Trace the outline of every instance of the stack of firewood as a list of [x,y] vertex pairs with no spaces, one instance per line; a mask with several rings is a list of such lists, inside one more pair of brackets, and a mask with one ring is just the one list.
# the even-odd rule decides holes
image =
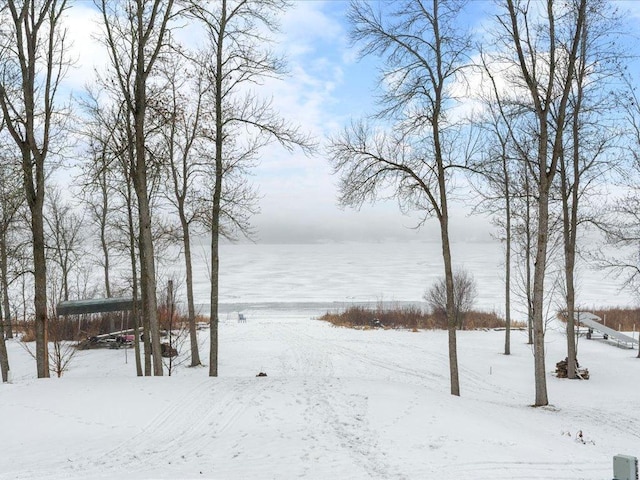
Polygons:
[[[556,369],[555,373],[558,378],[568,378],[568,363],[567,359],[561,361],[556,363]],[[589,378],[589,371],[585,368],[580,368],[579,365],[576,369],[576,376],[581,379],[588,380]]]

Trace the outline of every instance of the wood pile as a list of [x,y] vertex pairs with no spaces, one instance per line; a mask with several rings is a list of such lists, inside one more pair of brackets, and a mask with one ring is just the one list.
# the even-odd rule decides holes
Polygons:
[[[556,369],[555,373],[558,378],[568,378],[568,363],[567,359],[561,361],[556,363]],[[576,370],[576,377],[580,379],[587,380],[589,379],[589,373],[588,369],[584,368],[580,368],[578,363],[576,362],[577,367]]]

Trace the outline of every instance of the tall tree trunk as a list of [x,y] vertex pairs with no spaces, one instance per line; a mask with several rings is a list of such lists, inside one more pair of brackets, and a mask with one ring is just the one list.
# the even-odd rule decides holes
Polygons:
[[145,339],[150,336],[151,357],[154,375],[161,376],[163,373],[158,319],[154,260],[153,245],[151,229],[151,221],[146,193],[142,195],[138,195],[138,210],[140,225],[139,249],[140,251],[141,279],[140,283],[143,308],[143,320],[148,323],[149,335],[145,335]]
[[9,362],[7,348],[6,349],[5,334],[4,323],[2,319],[2,308],[0,308],[0,370],[2,378],[2,383],[8,382],[9,378],[9,369],[10,371]]
[[195,309],[193,289],[193,283],[192,260],[190,240],[190,233],[189,224],[184,214],[184,207],[183,203],[180,209],[180,217],[182,226],[186,274],[187,301],[188,313],[188,318],[191,352],[191,367],[201,365],[199,353],[195,314]]
[[532,226],[531,211],[531,201],[529,177],[527,172],[525,171],[526,204],[525,221],[526,249],[526,254],[525,258],[526,264],[526,288],[527,310],[527,320],[528,342],[529,346],[533,344],[533,304],[531,278],[532,278],[531,258],[532,254],[532,234],[531,230]]
[[[154,375],[159,376],[163,375],[163,365],[160,353],[160,344],[156,289],[156,277],[153,238],[151,226],[151,201],[149,197],[146,140],[145,120],[147,109],[147,82],[152,72],[154,64],[163,49],[169,42],[168,24],[173,14],[173,0],[159,1],[109,2],[102,0],[99,4],[104,22],[107,45],[110,51],[110,59],[115,71],[118,86],[126,103],[128,152],[130,165],[130,172],[138,202],[140,269],[141,275],[140,284],[144,322],[149,324],[149,334],[144,338],[151,337],[152,362]],[[148,352],[145,347],[145,363]]]
[[10,307],[8,287],[9,287],[8,276],[8,255],[6,245],[6,239],[0,242],[0,296],[2,297],[1,302],[4,315],[4,325],[6,338],[13,338],[13,332]]
[[221,181],[221,174],[216,173],[216,180],[212,216],[213,223],[211,243],[211,284],[210,307],[210,341],[209,376],[218,377],[218,317],[219,295],[219,232],[218,227],[220,216],[220,198],[219,194]]
[[222,104],[224,94],[222,89],[224,42],[227,17],[227,0],[223,0],[220,12],[221,17],[219,22],[218,41],[216,47],[215,90],[215,113],[216,117],[215,124],[216,133],[215,140],[215,180],[212,207],[211,271],[210,326],[210,361],[209,376],[218,376],[218,318],[219,296],[219,247],[223,169],[223,146],[224,124]]
[[505,338],[504,355],[510,355],[511,320],[510,311],[511,272],[511,202],[510,179],[509,175],[506,155],[503,154],[502,162],[503,170],[503,175],[505,182],[505,214],[506,218],[505,229],[505,280]]
[[41,188],[35,198],[27,198],[31,210],[34,269],[34,295],[37,373],[38,378],[48,378],[50,374],[49,370],[48,337],[47,298],[46,261],[44,233],[43,200],[44,177],[43,175]]
[[452,263],[448,230],[448,214],[445,206],[441,220],[440,219],[442,248],[445,272],[445,280],[447,295],[446,305],[448,324],[448,345],[450,376],[450,390],[452,395],[460,396],[459,371],[457,357],[457,325],[454,302],[454,287]]
[[[438,187],[440,198],[440,214],[439,218],[443,258],[445,273],[446,297],[446,309],[448,324],[448,345],[450,376],[450,390],[452,395],[460,396],[459,371],[457,357],[457,321],[455,307],[453,272],[448,227],[448,203],[446,191],[446,175],[440,142],[440,134],[438,122],[438,115],[434,115],[435,121],[433,124],[433,133],[438,172]],[[440,90],[436,95],[440,96]]]
[[580,49],[580,68],[576,76],[576,93],[574,109],[571,116],[572,152],[572,168],[573,182],[571,186],[567,178],[567,171],[563,156],[561,165],[562,183],[563,215],[564,236],[567,321],[566,331],[567,335],[567,358],[568,378],[572,379],[576,378],[577,358],[577,351],[575,331],[575,270],[580,180],[581,175],[580,162],[580,116],[582,109],[586,71],[587,36],[588,31],[585,25],[582,30]]
[[542,195],[539,201],[539,210],[537,241],[537,249],[534,273],[533,298],[533,320],[534,352],[535,396],[535,406],[541,406],[548,405],[548,401],[546,383],[546,376],[544,342],[544,280],[546,269],[547,254],[548,222],[548,196]]
[[[139,229],[140,233],[139,241],[141,272],[141,288],[144,317],[148,321],[151,344],[153,371],[154,376],[162,376],[163,374],[157,304],[155,262],[147,177],[147,170],[145,142],[146,88],[145,64],[145,45],[139,42],[137,55],[134,120],[135,144],[134,183],[138,204]],[[143,31],[141,13],[138,18],[139,25],[138,32]]]
[[[566,307],[567,362],[567,374],[569,379],[576,378],[576,353],[575,331],[574,327],[575,321],[575,287],[574,283],[575,261],[575,229],[574,205],[569,205],[569,188],[566,170],[565,160],[563,159],[560,166],[562,193],[563,227],[565,269]],[[573,189],[577,188],[577,184],[574,184]]]
[[[127,208],[129,241],[129,250],[131,266],[133,307],[132,311],[134,334],[134,350],[137,376],[143,376],[142,362],[140,348],[140,332],[139,332],[141,312],[140,305],[140,298],[138,286],[138,273],[136,253],[136,240],[133,213],[132,196],[130,179],[127,179]],[[145,364],[145,374],[150,375],[151,371],[149,339],[148,331],[143,328],[144,336]]]
[[100,184],[102,200],[100,214],[100,240],[104,262],[103,268],[105,288],[105,294],[107,298],[111,298],[110,275],[110,259],[109,248],[106,235],[107,225],[107,214],[109,202],[107,189],[106,172],[106,168],[100,175]]

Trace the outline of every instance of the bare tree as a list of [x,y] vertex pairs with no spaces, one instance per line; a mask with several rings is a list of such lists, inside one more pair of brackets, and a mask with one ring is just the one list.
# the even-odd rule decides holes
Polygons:
[[168,38],[169,21],[174,14],[174,0],[130,0],[114,3],[101,0],[98,6],[101,12],[105,30],[104,40],[109,52],[112,69],[125,105],[128,119],[126,123],[129,148],[130,169],[137,200],[139,223],[139,244],[143,314],[150,327],[151,347],[153,354],[153,375],[163,375],[162,359],[160,355],[160,340],[158,322],[156,287],[156,278],[151,211],[149,200],[148,169],[148,153],[146,149],[147,91],[154,66],[165,46]]
[[13,338],[13,333],[11,317],[11,310],[9,292],[9,287],[12,280],[9,274],[11,258],[13,252],[12,239],[15,235],[15,231],[18,227],[19,211],[25,204],[25,197],[22,190],[22,179],[20,173],[21,168],[18,159],[14,159],[10,148],[3,142],[0,146],[0,303],[3,310],[3,315],[0,320],[4,322],[4,327],[7,338]]
[[[201,118],[203,110],[202,101],[204,94],[204,72],[200,63],[186,61],[177,54],[174,59],[166,61],[161,74],[167,82],[166,94],[160,97],[160,104],[157,110],[158,116],[165,117],[161,132],[162,156],[166,158],[169,180],[166,195],[178,214],[181,231],[180,236],[183,248],[186,273],[186,282],[188,321],[188,327],[191,349],[191,367],[201,365],[197,335],[193,286],[193,269],[191,243],[192,227],[195,222],[203,217],[202,202],[196,201],[201,195],[198,182],[202,178],[203,168],[195,147],[202,135],[201,128]],[[169,376],[173,364],[169,361]]]
[[233,235],[237,230],[246,235],[249,215],[254,208],[256,197],[243,175],[253,166],[260,150],[274,140],[289,150],[298,145],[305,149],[312,147],[310,140],[277,115],[269,101],[262,100],[252,88],[266,77],[277,77],[283,73],[284,62],[269,49],[272,41],[269,35],[277,29],[277,17],[288,4],[283,0],[222,0],[214,4],[206,1],[192,0],[188,11],[205,28],[209,53],[204,57],[207,74],[206,100],[211,107],[203,126],[207,144],[203,148],[210,150],[211,184],[211,197],[208,202],[209,214],[206,221],[211,233],[211,264],[210,339],[209,376],[218,376],[219,241],[221,237]]
[[[548,405],[544,349],[544,287],[547,264],[547,254],[549,234],[549,207],[550,193],[563,149],[563,137],[569,99],[585,20],[587,0],[573,0],[566,5],[559,6],[551,0],[547,0],[544,12],[538,12],[529,8],[531,3],[518,0],[506,0],[506,15],[497,17],[508,41],[521,82],[520,86],[528,93],[535,124],[536,152],[535,159],[527,165],[535,173],[537,184],[537,249],[534,268],[533,304],[534,361],[535,365],[535,406]],[[552,120],[552,112],[555,112],[555,130]]]
[[[2,378],[2,382],[4,383],[8,382],[9,378],[9,374],[10,368],[8,354],[6,346],[4,322],[0,320],[0,371]],[[0,316],[2,313],[2,309],[0,306]]]
[[[465,269],[461,268],[455,271],[453,275],[454,289],[454,313],[456,324],[458,329],[464,329],[464,320],[467,313],[472,310],[477,297],[477,289],[475,280],[472,274]],[[428,303],[434,314],[443,315],[447,315],[447,305],[446,282],[444,278],[440,278],[424,293],[424,298]]]
[[64,338],[65,328],[65,324],[64,320],[54,314],[49,323],[49,331],[51,343],[51,348],[49,353],[50,357],[51,368],[59,379],[68,369],[71,362],[77,351],[75,342],[69,340]]
[[[101,248],[103,252],[102,264],[104,269],[105,289],[107,296],[111,295],[113,287],[110,277],[111,256],[110,249],[128,259],[130,270],[129,289],[134,300],[132,315],[133,320],[136,372],[139,377],[143,375],[140,347],[139,299],[138,236],[139,229],[135,213],[137,206],[131,175],[131,159],[132,151],[126,124],[128,118],[122,105],[93,94],[85,106],[90,115],[84,133],[88,138],[91,155],[89,164],[85,170],[85,192],[97,192],[97,202],[89,201],[93,205],[90,209],[99,227]],[[148,323],[143,320],[144,334],[144,374],[151,375],[151,347]],[[98,83],[108,94],[112,82],[99,78]]]
[[117,114],[111,115],[119,109],[113,106],[109,107],[101,104],[100,96],[89,90],[88,97],[83,106],[88,116],[83,132],[87,140],[87,150],[89,161],[85,163],[83,173],[83,201],[89,214],[89,221],[97,227],[101,255],[97,256],[98,262],[103,268],[104,294],[107,298],[112,297],[111,274],[112,257],[111,252],[113,242],[110,237],[111,227],[110,222],[116,203],[112,198],[115,191],[112,185],[114,174],[118,163],[117,158],[123,154],[122,147],[117,141],[117,130],[122,127]]
[[[5,339],[6,331],[10,325],[10,313],[7,306],[8,300],[7,263],[8,259],[7,250],[8,231],[12,222],[12,218],[15,212],[13,205],[18,205],[22,202],[15,202],[16,197],[21,199],[18,188],[12,188],[12,183],[11,179],[16,177],[10,173],[9,166],[12,164],[4,158],[0,158],[0,296],[2,297],[0,303],[0,372],[2,376],[2,382],[8,381],[10,367],[7,349]],[[2,122],[0,122],[0,134],[2,130]]]
[[534,204],[534,180],[526,166],[526,159],[516,173],[515,182],[520,184],[519,193],[516,194],[513,211],[514,212],[513,223],[514,254],[521,260],[515,264],[520,268],[520,295],[526,306],[528,344],[533,345],[533,263],[535,255],[536,214]]
[[[596,260],[599,267],[603,267],[622,277],[625,287],[634,294],[636,300],[640,300],[638,293],[640,284],[640,98],[635,87],[635,82],[629,77],[625,77],[626,94],[622,96],[626,122],[625,137],[625,151],[630,161],[623,173],[622,187],[626,192],[621,198],[617,198],[614,204],[607,207],[604,217],[597,225],[605,235],[609,252],[598,256]],[[640,358],[640,346],[636,357]]]
[[513,229],[512,223],[514,218],[513,207],[515,193],[514,178],[519,167],[517,156],[512,145],[512,134],[509,129],[509,123],[493,73],[483,55],[482,73],[488,77],[491,87],[489,92],[483,92],[481,96],[485,112],[480,120],[485,146],[480,152],[480,159],[474,167],[475,177],[479,177],[479,183],[476,187],[481,201],[474,206],[473,211],[483,211],[492,215],[493,224],[499,229],[499,238],[504,243],[505,305],[505,332],[504,355],[511,355],[511,308]]
[[369,2],[353,2],[349,17],[354,41],[362,45],[362,55],[378,54],[386,60],[379,84],[383,92],[376,117],[386,122],[384,127],[376,128],[363,122],[354,123],[331,142],[330,151],[335,173],[341,173],[340,200],[341,204],[358,207],[367,201],[386,196],[395,196],[403,210],[416,209],[426,217],[434,215],[439,222],[446,288],[446,308],[448,321],[451,394],[460,395],[457,355],[453,273],[449,234],[449,198],[452,188],[449,182],[453,167],[467,163],[467,153],[463,136],[464,129],[451,110],[457,105],[452,86],[461,79],[471,47],[469,37],[456,28],[456,20],[464,4],[460,2],[422,1],[395,2],[389,11],[379,11]]
[[586,212],[590,198],[598,198],[596,188],[602,184],[609,170],[614,168],[616,163],[611,153],[619,135],[617,122],[611,123],[612,114],[618,103],[615,85],[620,79],[622,53],[616,45],[616,40],[611,33],[619,30],[616,15],[608,3],[601,0],[591,0],[587,9],[585,23],[582,31],[575,72],[575,78],[569,99],[565,146],[559,160],[560,190],[564,247],[564,274],[567,330],[568,379],[576,378],[576,360],[577,356],[574,317],[576,298],[575,275],[578,247],[578,231],[594,220]]
[[47,227],[48,249],[51,253],[50,258],[60,271],[61,291],[52,293],[54,298],[65,301],[70,299],[70,287],[69,283],[72,270],[76,268],[83,255],[82,247],[86,239],[83,233],[83,217],[78,213],[74,211],[72,206],[63,199],[59,189],[53,189],[51,194],[47,197],[45,222]]
[[25,1],[7,0],[6,9],[1,12],[0,47],[0,104],[7,129],[20,152],[26,200],[31,213],[35,291],[34,299],[36,330],[36,353],[37,373],[39,378],[49,376],[47,337],[47,284],[43,213],[47,168],[46,161],[51,152],[53,135],[60,110],[56,105],[55,99],[59,86],[68,66],[64,56],[66,48],[65,30],[61,27],[61,19],[67,5],[65,0],[43,0]]

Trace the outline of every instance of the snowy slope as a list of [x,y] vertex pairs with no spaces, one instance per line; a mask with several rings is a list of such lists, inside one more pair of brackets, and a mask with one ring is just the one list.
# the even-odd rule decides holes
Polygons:
[[[90,479],[94,478],[343,479],[611,479],[611,456],[620,453],[640,456],[640,420],[637,413],[640,402],[640,362],[633,351],[619,349],[600,341],[579,341],[579,361],[592,373],[589,381],[562,380],[547,376],[551,407],[535,409],[529,406],[533,401],[533,358],[523,332],[514,333],[511,357],[502,356],[503,332],[459,332],[458,341],[462,398],[449,396],[446,331],[360,331],[337,328],[294,312],[249,312],[247,325],[230,320],[221,323],[220,378],[208,378],[206,368],[179,369],[172,378],[136,378],[130,353],[126,364],[123,350],[80,351],[63,379],[35,380],[33,360],[16,342],[9,343],[14,383],[0,386],[0,443],[0,479]],[[547,371],[564,357],[564,336],[555,330],[547,333]],[[574,440],[581,429],[587,444]],[[260,371],[268,372],[266,378],[254,377]],[[208,345],[203,344],[203,358],[207,357]]]

